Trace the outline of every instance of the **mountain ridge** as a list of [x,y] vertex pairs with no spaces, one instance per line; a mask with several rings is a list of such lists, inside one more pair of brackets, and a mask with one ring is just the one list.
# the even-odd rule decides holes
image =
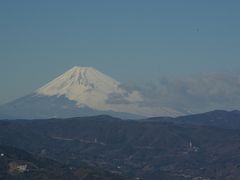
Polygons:
[[[81,67],[75,66],[64,73],[28,95],[6,104],[0,106],[0,114],[4,114],[8,117],[15,119],[22,118],[33,119],[58,117],[59,118],[65,118],[77,116],[88,116],[106,114],[126,119],[127,118],[134,119],[143,117],[164,116],[178,116],[183,114],[169,107],[149,107],[144,104],[144,97],[138,90],[128,90],[122,87],[120,82],[117,81],[95,69],[91,67]],[[0,117],[2,120],[5,117]]]
[[228,129],[240,129],[240,111],[236,110],[229,111],[223,110],[216,110],[207,112],[204,113],[194,114],[176,117],[175,118],[171,117],[157,117],[149,118],[143,121],[151,121],[166,122],[180,124],[185,124],[201,126],[206,126],[219,128]]
[[[34,154],[53,158],[64,164],[74,167],[78,167],[83,162],[96,167],[100,167],[108,171],[121,173],[125,176],[139,177],[143,179],[155,180],[156,179],[221,179],[239,179],[240,175],[239,170],[239,165],[240,161],[239,150],[240,145],[239,138],[240,136],[239,129],[231,129],[227,127],[212,127],[212,126],[184,123],[179,124],[171,121],[147,120],[143,121],[135,120],[124,120],[113,118],[109,116],[96,116],[94,117],[84,117],[63,119],[27,120],[0,121],[0,141],[2,145],[18,147]],[[204,114],[204,117],[210,116],[219,119],[215,114],[222,114],[223,120],[228,120],[234,114],[240,115],[238,112],[215,111]],[[205,120],[200,113],[201,120]],[[240,118],[235,119],[239,121]]]

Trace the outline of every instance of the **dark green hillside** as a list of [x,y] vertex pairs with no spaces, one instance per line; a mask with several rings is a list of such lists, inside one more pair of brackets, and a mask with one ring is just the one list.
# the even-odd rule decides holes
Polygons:
[[114,180],[117,177],[132,177],[146,179],[191,179],[195,178],[202,179],[207,178],[219,180],[224,179],[240,179],[240,131],[234,130],[194,125],[169,123],[152,120],[148,121],[132,121],[122,120],[106,116],[92,117],[64,119],[37,120],[27,121],[23,120],[9,121],[0,121],[0,143],[6,145],[18,147],[42,157],[46,157],[54,159],[70,167],[73,167],[81,171],[75,171],[77,175],[86,177],[84,167],[92,167],[87,174],[92,174],[97,173],[101,177],[112,177]]
[[53,180],[57,179],[62,180],[69,180],[69,178],[74,180],[78,180],[77,179],[68,167],[62,165],[62,164],[55,161],[44,158],[42,158],[36,157],[22,150],[17,149],[12,147],[0,146],[0,179],[13,180]]
[[119,180],[123,179],[116,175],[114,175],[106,171],[100,169],[88,167],[89,166],[83,165],[79,166],[78,168],[70,167],[56,161],[41,157],[33,155],[22,150],[15,148],[7,146],[0,146],[0,179],[3,180],[89,180],[87,179],[96,180],[101,179],[108,180],[112,180],[119,179]]

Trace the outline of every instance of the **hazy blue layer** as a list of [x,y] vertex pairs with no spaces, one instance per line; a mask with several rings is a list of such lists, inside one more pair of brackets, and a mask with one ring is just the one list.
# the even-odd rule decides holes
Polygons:
[[0,104],[30,92],[75,65],[84,66],[92,66],[106,73],[123,82],[134,81],[153,81],[163,76],[185,76],[189,74],[210,72],[237,71],[240,67],[240,34],[240,10],[240,0],[203,0],[199,1],[187,0],[146,1],[136,0],[123,0],[119,1],[111,0],[83,0],[79,1],[45,0],[38,1],[28,0],[10,0],[0,2]]

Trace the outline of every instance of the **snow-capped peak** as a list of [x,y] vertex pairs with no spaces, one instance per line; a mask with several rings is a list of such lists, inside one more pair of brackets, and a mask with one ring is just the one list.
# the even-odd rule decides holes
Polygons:
[[116,88],[119,84],[119,83],[108,76],[107,76],[93,68],[89,67],[78,67],[76,66],[74,67],[55,79],[44,86],[38,90],[37,91],[39,94],[50,95],[50,96],[55,95],[69,95],[69,93],[79,96],[79,93],[83,91],[96,89],[100,90],[111,91],[111,88]]
[[75,66],[66,72],[47,84],[36,91],[37,96],[54,96],[58,97],[63,96],[72,101],[75,101],[78,108],[87,107],[95,110],[102,111],[108,111],[121,112],[139,115],[144,116],[171,116],[182,115],[176,111],[172,109],[163,107],[156,107],[156,108],[144,106],[144,99],[140,92],[136,91],[129,91],[121,87],[119,82],[106,75],[91,67],[81,67]]
[[[110,110],[117,111],[121,112],[121,106],[125,106],[127,104],[134,104],[143,100],[143,99],[140,93],[136,91],[130,93],[119,87],[120,83],[119,82],[91,67],[80,67],[76,66],[74,67],[55,79],[39,89],[35,92],[39,95],[52,96],[64,96],[71,100],[75,101],[80,108],[86,106],[98,110]],[[122,105],[120,101],[124,102]]]

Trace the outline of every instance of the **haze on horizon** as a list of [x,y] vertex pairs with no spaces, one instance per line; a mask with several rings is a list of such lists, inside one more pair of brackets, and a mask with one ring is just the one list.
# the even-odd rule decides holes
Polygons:
[[189,107],[194,103],[194,109],[203,111],[217,108],[224,109],[239,109],[240,99],[240,78],[239,73],[240,63],[239,59],[240,55],[240,22],[239,1],[191,1],[187,0],[183,1],[110,1],[36,1],[25,0],[21,1],[4,1],[0,2],[1,31],[0,36],[1,41],[0,56],[0,81],[1,85],[0,104],[7,102],[30,93],[64,72],[74,66],[91,66],[122,82],[127,89],[139,89],[147,98],[147,103],[152,106],[161,105],[170,105],[176,107]]

